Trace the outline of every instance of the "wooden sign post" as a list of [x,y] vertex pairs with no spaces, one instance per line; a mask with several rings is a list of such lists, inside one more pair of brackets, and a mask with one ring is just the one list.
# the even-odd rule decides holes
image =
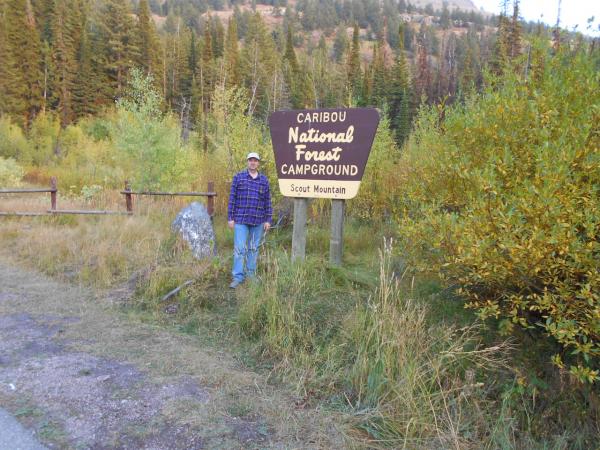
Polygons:
[[269,123],[275,157],[280,192],[285,196],[294,197],[294,226],[292,246],[292,259],[305,259],[307,198],[332,198],[332,222],[330,246],[330,262],[334,265],[341,265],[343,246],[343,228],[345,201],[356,196],[362,179],[379,121],[379,112],[372,108],[342,108],[338,109],[278,111],[271,114]]
[[306,235],[307,210],[308,204],[308,198],[294,198],[294,205],[293,233],[292,238],[292,252],[291,257],[292,261],[305,259]]

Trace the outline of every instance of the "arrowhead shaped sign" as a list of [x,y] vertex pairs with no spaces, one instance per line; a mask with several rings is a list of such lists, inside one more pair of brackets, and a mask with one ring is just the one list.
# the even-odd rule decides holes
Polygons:
[[276,111],[270,115],[269,122],[279,182],[279,188],[284,196],[295,197],[349,199],[356,196],[363,175],[379,121],[379,112],[373,108],[343,108],[337,109]]

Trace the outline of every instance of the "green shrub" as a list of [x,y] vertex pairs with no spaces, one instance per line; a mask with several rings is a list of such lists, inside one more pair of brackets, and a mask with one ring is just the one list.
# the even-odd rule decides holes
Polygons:
[[194,160],[191,149],[181,145],[180,128],[175,118],[168,114],[163,114],[160,108],[162,100],[155,88],[151,76],[144,76],[138,69],[133,69],[130,73],[129,85],[127,95],[118,101],[116,115],[109,127],[112,141],[117,151],[117,161],[130,179],[135,188],[154,189],[172,188],[188,184],[184,174],[193,172]]
[[23,161],[31,162],[34,165],[39,166],[48,165],[56,162],[61,155],[61,149],[57,144],[60,131],[60,122],[57,117],[49,113],[43,113],[36,116],[32,123],[31,128],[28,134],[29,148],[28,146],[29,154],[23,157]]
[[571,372],[578,380],[597,381],[600,355],[600,200],[600,73],[593,59],[584,50],[574,54],[566,51],[546,60],[546,64],[534,64],[539,72],[531,78],[510,74],[464,104],[446,110],[444,121],[440,110],[433,108],[422,113],[414,134],[401,161],[403,210],[400,216],[400,230],[413,261],[423,269],[439,272],[449,284],[459,286],[468,306],[477,310],[483,318],[498,318],[503,329],[509,332],[513,326],[541,329],[561,346],[563,352],[552,360],[561,368],[565,355],[569,360]]
[[29,146],[27,139],[19,126],[11,122],[10,116],[2,116],[0,119],[0,157],[13,158],[23,162],[24,157],[29,154],[28,150]]
[[10,158],[7,159],[0,156],[0,186],[8,187],[17,187],[21,185],[21,180],[24,174],[23,169],[18,165],[14,159]]

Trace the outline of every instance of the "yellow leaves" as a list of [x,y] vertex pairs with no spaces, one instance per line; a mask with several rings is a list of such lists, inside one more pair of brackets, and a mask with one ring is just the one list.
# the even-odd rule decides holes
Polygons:
[[[518,87],[497,90],[458,110],[446,108],[447,133],[442,136],[435,128],[435,110],[431,114],[432,121],[416,125],[420,140],[433,145],[412,144],[410,158],[401,158],[400,166],[406,164],[406,192],[412,196],[400,233],[426,251],[412,253],[416,259],[425,260],[442,269],[448,284],[459,284],[468,307],[477,310],[481,316],[502,318],[501,327],[507,334],[515,327],[531,327],[528,317],[543,317],[547,322],[540,324],[553,339],[584,360],[599,357],[600,265],[600,207],[597,188],[600,184],[600,150],[591,143],[590,130],[597,128],[598,108],[588,106],[600,104],[600,91],[591,80],[597,76],[590,66],[581,66],[577,76],[584,79],[576,83],[571,71],[560,68],[548,75],[557,78],[551,83],[539,85],[535,97],[520,94]],[[585,372],[585,364],[574,372],[582,379],[591,380],[598,374]],[[451,215],[438,205],[461,205]],[[557,361],[557,365],[567,366],[573,361]]]

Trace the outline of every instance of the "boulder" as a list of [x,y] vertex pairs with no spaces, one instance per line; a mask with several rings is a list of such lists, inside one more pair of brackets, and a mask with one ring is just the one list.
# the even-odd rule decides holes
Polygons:
[[207,258],[216,254],[216,244],[215,235],[211,218],[205,206],[198,202],[193,202],[180,211],[171,225],[172,230],[179,233],[189,245],[194,257],[198,259]]

